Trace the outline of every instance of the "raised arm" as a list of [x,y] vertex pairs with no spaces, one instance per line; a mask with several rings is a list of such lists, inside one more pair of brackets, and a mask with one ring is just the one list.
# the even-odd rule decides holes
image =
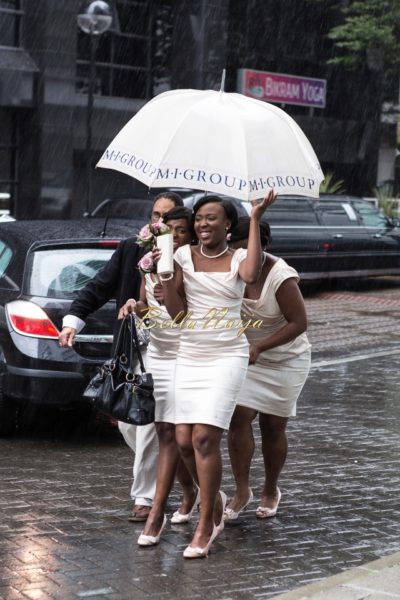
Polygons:
[[249,235],[247,247],[247,257],[240,263],[239,270],[239,275],[247,284],[254,284],[258,279],[261,271],[262,263],[260,236],[259,226],[261,218],[265,211],[276,199],[276,194],[273,189],[268,194],[261,202],[253,201],[250,219]]

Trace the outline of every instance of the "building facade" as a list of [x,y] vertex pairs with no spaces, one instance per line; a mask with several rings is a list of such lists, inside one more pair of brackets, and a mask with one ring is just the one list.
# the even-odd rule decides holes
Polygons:
[[[332,171],[338,179],[345,179],[347,192],[370,196],[377,179],[380,139],[389,149],[384,158],[390,163],[391,149],[395,149],[395,126],[380,124],[382,74],[376,66],[367,63],[356,74],[326,64],[335,50],[325,35],[340,17],[336,1],[311,2],[307,0],[218,0],[110,0],[113,17],[113,27],[96,40],[91,160],[93,168],[104,149],[122,126],[155,94],[174,88],[218,89],[223,67],[227,69],[226,91],[237,91],[238,71],[244,69],[326,80],[326,102],[323,108],[282,103],[283,108],[293,116],[309,137],[325,172]],[[93,190],[89,206],[86,194],[86,152],[90,55],[90,38],[77,27],[77,16],[83,4],[78,0],[0,0],[0,208],[8,209],[19,218],[79,216],[107,197],[130,196],[144,191],[143,186],[123,174],[102,169],[92,171]]]

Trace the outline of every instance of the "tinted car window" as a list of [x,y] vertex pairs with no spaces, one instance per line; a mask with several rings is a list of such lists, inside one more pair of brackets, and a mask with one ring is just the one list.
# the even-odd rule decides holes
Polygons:
[[348,204],[331,203],[333,204],[324,203],[323,205],[320,205],[320,217],[323,224],[329,226],[350,226],[357,225],[357,217],[352,207]]
[[0,277],[3,277],[10,262],[13,254],[11,249],[2,241],[0,241]]
[[292,200],[285,198],[280,199],[278,195],[278,198],[274,204],[268,208],[263,217],[268,223],[280,225],[317,225],[318,221],[312,206],[308,202],[307,200]]
[[83,287],[92,279],[111,257],[114,249],[104,248],[77,248],[55,249],[37,250],[30,256],[27,273],[28,285],[27,293],[34,295],[46,297],[59,297],[68,298]]
[[377,209],[365,202],[353,202],[354,205],[360,215],[362,221],[365,226],[376,227],[387,227],[388,223],[386,217],[380,213]]

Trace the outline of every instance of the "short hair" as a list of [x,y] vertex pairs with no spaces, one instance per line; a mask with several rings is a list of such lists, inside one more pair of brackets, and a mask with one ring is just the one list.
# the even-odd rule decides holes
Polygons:
[[188,208],[184,206],[176,206],[166,213],[163,218],[163,222],[166,223],[171,220],[180,219],[186,219],[190,233],[191,234],[192,242],[198,242],[193,228],[192,219],[192,211]]
[[231,232],[236,226],[238,222],[238,215],[236,209],[234,205],[231,201],[222,198],[216,195],[207,195],[200,198],[195,204],[193,208],[192,223],[194,224],[196,214],[200,208],[206,204],[211,203],[216,203],[221,204],[223,208],[227,219],[229,220],[231,224],[227,232]]
[[188,208],[184,206],[176,206],[166,213],[164,215],[163,220],[166,224],[169,220],[180,219],[186,219],[190,225],[191,221],[192,211]]
[[[248,239],[249,235],[250,223],[250,217],[241,217],[238,221],[237,226],[232,230],[231,235],[229,242],[237,242],[243,240]],[[260,238],[262,247],[265,248],[270,244],[271,238],[270,225],[265,221],[261,221],[259,225],[260,231]]]
[[182,207],[185,205],[181,196],[175,192],[170,191],[166,191],[166,192],[159,193],[153,200],[153,204],[158,200],[162,198],[165,198],[173,202],[175,207],[180,206],[178,207]]

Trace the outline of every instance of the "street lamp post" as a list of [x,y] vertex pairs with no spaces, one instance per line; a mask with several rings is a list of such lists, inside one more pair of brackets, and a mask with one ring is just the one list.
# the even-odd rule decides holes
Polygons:
[[96,72],[95,57],[98,37],[112,26],[112,14],[110,6],[104,0],[95,0],[86,4],[77,17],[77,22],[79,27],[82,31],[90,36],[90,59],[89,78],[88,97],[86,117],[86,150],[85,154],[86,170],[86,206],[85,215],[89,214],[91,206],[92,192],[92,168],[91,164],[92,136],[92,122],[95,76]]

